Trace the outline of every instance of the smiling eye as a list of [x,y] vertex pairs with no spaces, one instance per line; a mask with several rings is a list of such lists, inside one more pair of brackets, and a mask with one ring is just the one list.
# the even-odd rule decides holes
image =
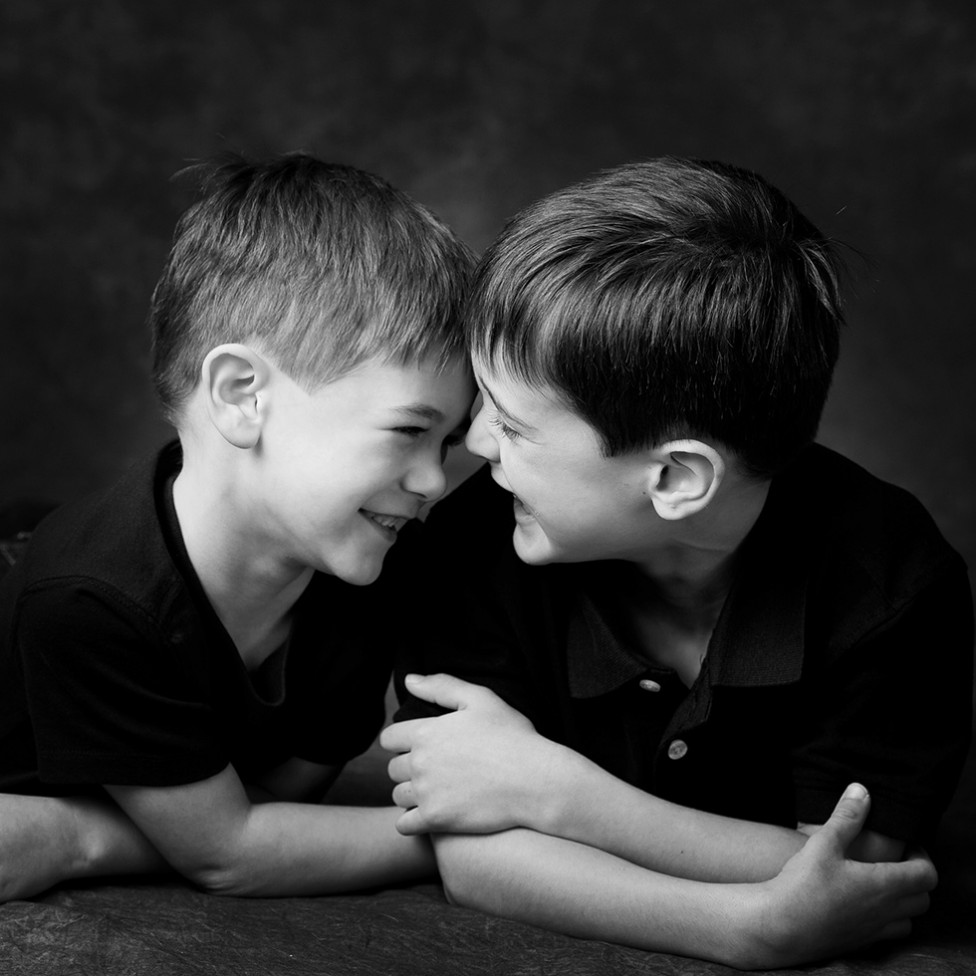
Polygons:
[[516,430],[506,423],[497,415],[491,415],[488,419],[489,425],[498,431],[504,437],[512,441],[516,440],[521,436],[520,432]]

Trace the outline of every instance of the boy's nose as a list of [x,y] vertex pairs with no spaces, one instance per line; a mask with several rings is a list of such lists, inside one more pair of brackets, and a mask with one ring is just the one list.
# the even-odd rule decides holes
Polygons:
[[490,461],[498,461],[498,451],[497,442],[488,425],[483,407],[481,407],[473,419],[465,438],[465,445],[468,451],[475,455]]
[[446,489],[447,481],[443,465],[439,457],[431,456],[419,461],[410,468],[403,483],[406,490],[421,497],[427,502],[435,501],[443,495]]

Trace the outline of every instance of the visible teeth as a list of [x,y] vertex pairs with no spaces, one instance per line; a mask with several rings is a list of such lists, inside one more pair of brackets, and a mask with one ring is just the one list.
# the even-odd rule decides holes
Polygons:
[[369,512],[366,512],[367,516],[372,520],[381,525],[387,528],[398,532],[406,522],[406,518]]

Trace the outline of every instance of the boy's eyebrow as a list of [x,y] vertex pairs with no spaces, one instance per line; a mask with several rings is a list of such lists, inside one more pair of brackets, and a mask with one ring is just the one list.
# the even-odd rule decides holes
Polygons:
[[503,416],[505,420],[515,427],[528,431],[533,430],[532,426],[517,418],[502,406],[498,401],[495,395],[484,380],[479,378],[479,384],[484,393],[491,401],[496,411]]
[[428,404],[419,403],[407,404],[393,408],[399,413],[404,414],[408,414],[419,419],[426,420],[436,424],[444,420],[444,415],[440,410]]

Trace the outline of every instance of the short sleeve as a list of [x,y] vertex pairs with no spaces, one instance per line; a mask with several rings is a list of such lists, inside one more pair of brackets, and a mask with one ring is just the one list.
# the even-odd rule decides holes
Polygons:
[[50,783],[106,784],[162,786],[193,782],[217,773],[229,760],[216,732],[213,712],[179,661],[180,648],[164,639],[142,612],[111,587],[89,580],[48,582],[25,592],[20,599],[15,632],[35,736],[40,780]]
[[817,676],[814,730],[794,754],[794,771],[798,820],[818,824],[827,820],[838,796],[850,781],[864,782],[873,797],[868,828],[900,840],[916,841],[930,834],[949,802],[959,778],[971,738],[973,662],[972,602],[966,573],[960,569],[926,588],[887,622],[838,656]]

